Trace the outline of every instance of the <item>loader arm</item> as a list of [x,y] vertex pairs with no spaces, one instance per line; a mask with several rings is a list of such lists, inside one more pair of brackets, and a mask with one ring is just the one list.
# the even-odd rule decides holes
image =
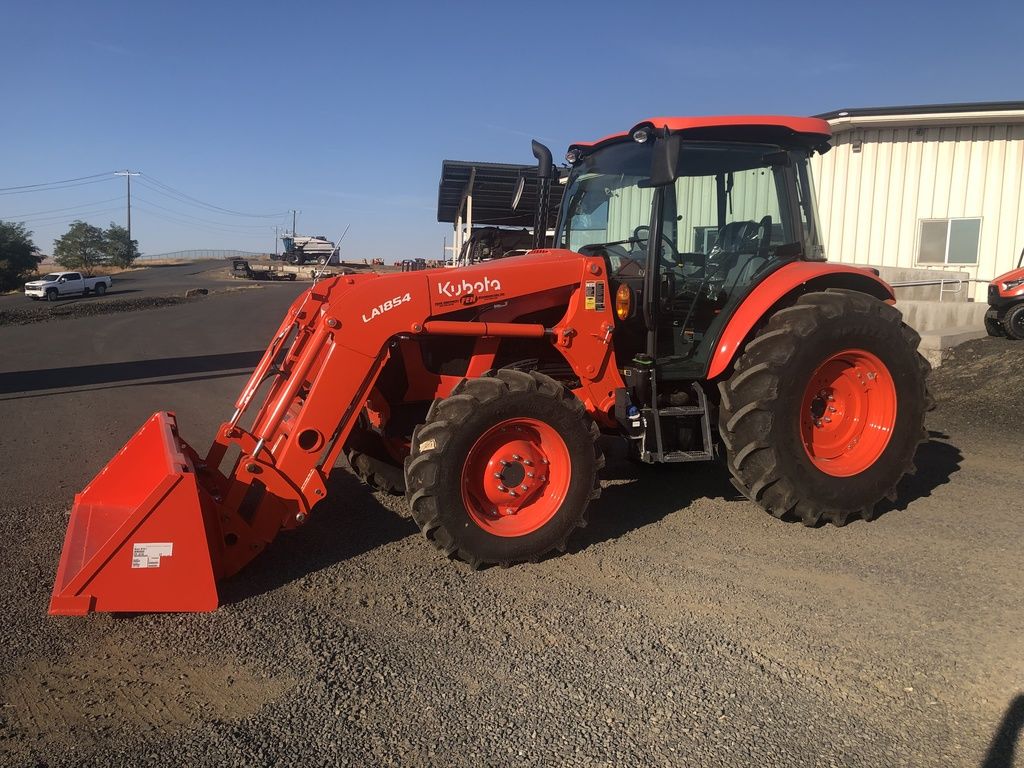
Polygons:
[[[614,327],[611,302],[587,301],[588,294],[609,295],[603,260],[563,251],[541,251],[512,261],[452,271],[435,270],[389,275],[371,274],[331,278],[313,286],[293,303],[204,457],[178,436],[174,414],[157,413],[90,486],[77,497],[50,610],[57,613],[84,613],[90,610],[209,610],[216,606],[216,591],[191,605],[187,600],[172,600],[178,582],[194,570],[212,573],[213,581],[235,574],[268,545],[280,530],[305,523],[314,505],[328,494],[326,482],[384,365],[401,344],[432,335],[473,337],[488,342],[478,346],[486,351],[471,372],[493,359],[494,340],[530,338],[555,346],[581,380],[576,394],[596,417],[608,421],[616,388],[622,386],[610,343]],[[107,502],[111,477],[154,462],[168,465],[163,482],[177,489],[166,504],[140,484],[149,511],[140,512],[136,501],[113,508]],[[188,519],[198,539],[205,535],[210,557],[192,568],[183,556],[157,556],[154,568],[136,570],[131,554],[152,543],[173,544],[177,522]],[[517,302],[547,289],[570,297],[561,321],[552,327],[513,320],[508,309]],[[96,539],[94,520],[106,519],[101,541]],[[434,396],[442,396],[452,383],[434,383]],[[161,531],[149,536],[147,526]]]

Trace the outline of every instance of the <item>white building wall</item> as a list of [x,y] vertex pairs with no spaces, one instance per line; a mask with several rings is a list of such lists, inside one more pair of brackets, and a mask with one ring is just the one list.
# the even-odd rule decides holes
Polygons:
[[[1013,268],[1024,245],[1024,124],[1011,124],[875,128],[859,127],[838,131],[832,141],[834,149],[812,161],[827,257],[834,262],[900,267],[916,267],[921,219],[982,218],[977,265],[951,264],[945,269],[970,272],[972,278],[988,280]],[[985,300],[986,286],[975,285],[972,292],[976,300]],[[853,151],[855,141],[860,141],[860,152]],[[941,269],[940,265],[921,265]]]

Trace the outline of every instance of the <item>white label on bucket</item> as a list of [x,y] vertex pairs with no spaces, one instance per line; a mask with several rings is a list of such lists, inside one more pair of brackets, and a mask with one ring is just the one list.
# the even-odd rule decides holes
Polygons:
[[173,543],[168,542],[166,543],[133,543],[132,568],[160,568],[160,558],[163,556],[172,556]]

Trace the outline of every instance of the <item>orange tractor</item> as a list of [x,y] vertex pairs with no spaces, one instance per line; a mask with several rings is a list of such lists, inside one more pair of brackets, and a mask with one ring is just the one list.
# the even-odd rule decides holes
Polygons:
[[50,613],[214,610],[217,580],[238,572],[283,530],[303,525],[327,493],[327,478],[344,451],[356,472],[372,484],[405,493],[412,515],[430,543],[475,566],[531,561],[564,546],[600,492],[601,436],[619,436],[640,463],[690,463],[724,457],[738,490],[777,518],[842,525],[855,516],[870,520],[880,499],[892,496],[923,438],[928,366],[917,352],[918,335],[900,320],[891,288],[870,271],[824,262],[808,165],[811,154],[829,150],[830,127],[817,118],[759,117],[651,118],[622,133],[568,149],[568,176],[551,248],[543,248],[554,167],[549,150],[534,142],[539,184],[534,249],[525,255],[463,268],[335,277],[316,284],[296,299],[207,453],[199,454],[180,437],[173,413],[157,412],[75,500],[50,605]]

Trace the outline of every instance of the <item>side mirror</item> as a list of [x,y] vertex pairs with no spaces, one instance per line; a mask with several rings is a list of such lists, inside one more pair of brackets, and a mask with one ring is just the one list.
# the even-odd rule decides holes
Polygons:
[[650,186],[663,186],[673,183],[678,177],[678,165],[681,149],[681,135],[673,134],[665,130],[658,134],[653,147]]
[[60,283],[65,283],[67,279],[68,278],[61,276],[63,277],[58,278],[57,282]]

